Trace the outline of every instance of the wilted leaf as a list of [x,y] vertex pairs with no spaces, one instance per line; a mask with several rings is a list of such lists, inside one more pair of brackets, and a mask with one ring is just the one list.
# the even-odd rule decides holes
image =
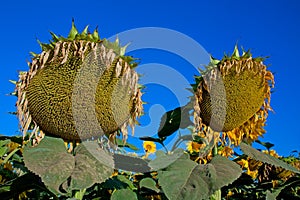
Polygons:
[[132,190],[128,189],[120,189],[122,190],[118,190],[114,191],[111,197],[111,200],[126,200],[124,199],[133,200],[138,200],[137,196]]
[[149,165],[152,169],[154,171],[166,168],[167,167],[178,159],[184,154],[184,150],[179,148],[170,154],[166,154],[161,152],[162,151],[157,151],[156,155],[156,159],[153,160],[149,162]]
[[288,164],[283,161],[276,158],[270,155],[263,153],[252,147],[244,143],[241,143],[240,146],[241,149],[246,155],[255,160],[270,164],[275,166],[285,168],[283,169],[289,170],[295,173],[300,173],[300,171]]
[[31,171],[36,174],[40,176],[45,185],[53,192],[57,194],[61,193],[59,189],[60,185],[70,176],[75,166],[75,162],[74,158],[71,154],[67,153],[63,140],[56,138],[46,137],[40,142],[39,146],[33,147],[25,146],[23,153],[25,166]]
[[158,193],[160,191],[156,186],[156,182],[151,178],[147,177],[147,178],[142,179],[139,184],[141,189],[142,187],[152,190]]
[[214,192],[222,187],[231,183],[239,177],[241,173],[240,167],[232,161],[229,160],[220,156],[214,157],[211,163],[204,165],[200,165],[190,160],[188,155],[184,154],[170,165],[166,169],[158,171],[158,180],[166,196],[171,200],[187,199],[191,200],[206,199],[210,197]]
[[138,157],[128,156],[130,155],[116,154],[116,152],[113,156],[114,161],[114,165],[116,169],[120,169],[122,170],[135,172],[139,172],[143,173],[148,172],[151,170],[149,166],[147,161]]
[[81,189],[88,188],[96,183],[102,183],[112,175],[113,171],[113,159],[111,155],[100,147],[96,141],[88,141],[80,144],[75,150],[75,167],[73,173],[72,171],[70,189]]

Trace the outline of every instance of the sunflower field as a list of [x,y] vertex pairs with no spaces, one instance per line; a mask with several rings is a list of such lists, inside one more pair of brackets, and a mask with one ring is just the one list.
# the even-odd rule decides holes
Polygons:
[[[10,94],[16,96],[16,110],[15,114],[18,119],[23,136],[0,136],[0,199],[88,199],[139,200],[156,199],[160,200],[209,199],[213,200],[230,199],[300,199],[300,152],[294,152],[288,157],[279,156],[273,148],[274,144],[259,141],[266,132],[265,128],[268,114],[273,111],[271,107],[271,96],[275,83],[273,74],[264,63],[265,57],[253,57],[251,51],[239,50],[237,45],[232,54],[219,59],[212,57],[205,70],[201,70],[190,88],[191,95],[187,104],[168,111],[161,118],[157,137],[139,137],[140,141],[143,145],[143,153],[138,154],[138,148],[128,140],[129,129],[132,134],[140,116],[143,116],[143,85],[139,84],[140,75],[135,71],[139,64],[138,59],[125,55],[126,46],[120,46],[118,38],[113,42],[100,38],[97,29],[90,33],[87,27],[79,33],[73,22],[69,35],[65,37],[59,36],[51,32],[52,38],[49,43],[40,43],[41,53],[32,53],[32,59],[28,63],[28,71],[19,72],[18,80],[14,81],[15,90]],[[189,134],[179,135],[171,149],[167,148],[165,143],[170,136],[182,129],[188,130]],[[157,150],[157,145],[162,145],[165,151]]]

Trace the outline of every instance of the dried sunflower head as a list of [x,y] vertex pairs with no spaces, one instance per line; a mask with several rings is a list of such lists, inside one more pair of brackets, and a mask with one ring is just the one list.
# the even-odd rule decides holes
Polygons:
[[228,142],[237,146],[243,140],[250,142],[255,140],[265,132],[264,127],[270,106],[270,99],[271,89],[274,85],[274,78],[272,74],[263,63],[263,57],[253,58],[250,52],[243,51],[241,56],[236,46],[234,52],[231,56],[225,56],[220,61],[212,58],[210,63],[206,68],[206,70],[201,72],[201,76],[196,77],[196,84],[193,85],[195,95],[194,112],[194,116],[196,131],[205,133],[212,132],[222,132],[221,142]]
[[118,37],[115,42],[100,39],[97,29],[92,33],[88,32],[87,26],[82,33],[78,33],[73,21],[71,30],[68,37],[59,37],[52,33],[52,41],[48,44],[40,43],[42,50],[40,54],[33,54],[32,60],[28,62],[29,71],[19,73],[19,79],[16,85],[17,101],[17,113],[24,136],[37,134],[41,131],[45,133],[63,138],[69,140],[80,140],[103,135],[114,135],[122,131],[126,138],[128,124],[133,128],[136,123],[136,119],[141,115],[142,111],[141,91],[138,82],[138,75],[134,69],[137,65],[134,58],[124,55],[126,46],[120,47]]

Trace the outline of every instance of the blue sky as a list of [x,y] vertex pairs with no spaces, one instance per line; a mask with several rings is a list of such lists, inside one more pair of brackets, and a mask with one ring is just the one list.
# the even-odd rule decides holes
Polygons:
[[[234,46],[237,42],[246,49],[251,48],[254,56],[270,56],[265,63],[270,65],[269,69],[275,73],[275,87],[271,102],[275,113],[270,113],[267,123],[267,132],[262,140],[276,144],[274,148],[282,155],[289,155],[291,151],[296,150],[300,151],[299,136],[300,130],[299,123],[298,76],[300,72],[298,61],[300,54],[299,48],[300,44],[300,2],[296,0],[280,1],[227,1],[223,0],[203,1],[181,1],[177,0],[169,1],[82,1],[29,1],[4,1],[0,3],[0,34],[1,42],[0,55],[1,59],[0,116],[1,120],[0,127],[0,134],[9,135],[19,134],[18,129],[18,124],[16,117],[6,113],[15,110],[15,97],[5,96],[15,88],[8,80],[17,78],[17,70],[28,70],[26,61],[30,59],[29,51],[40,53],[40,48],[35,39],[46,42],[50,39],[49,30],[66,37],[69,31],[72,18],[74,18],[78,29],[82,30],[89,23],[91,31],[98,25],[101,38],[109,37],[127,30],[144,27],[159,27],[183,33],[196,41],[209,53],[220,59],[224,52],[232,52]],[[143,125],[152,124],[148,131],[151,136],[159,120],[162,111],[175,108],[178,103],[173,93],[167,88],[150,83],[146,90],[144,100],[148,102],[147,109],[153,106],[152,115],[143,117]],[[185,60],[172,53],[155,49],[145,49],[130,52],[130,55],[141,58],[141,64],[157,63],[171,67],[183,74],[186,79],[191,82],[193,74],[197,73],[191,65]]]

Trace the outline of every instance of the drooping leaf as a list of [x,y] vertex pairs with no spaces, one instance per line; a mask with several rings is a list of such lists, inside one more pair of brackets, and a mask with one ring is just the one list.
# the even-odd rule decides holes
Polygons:
[[75,166],[75,162],[74,158],[71,154],[67,153],[63,140],[61,139],[49,137],[45,137],[38,146],[34,147],[26,146],[24,148],[23,154],[25,166],[31,171],[36,174],[40,176],[43,182],[50,190],[56,194],[62,193],[59,189],[60,185],[67,180],[67,179],[71,174]]
[[165,169],[158,171],[158,180],[166,196],[171,200],[188,199],[190,200],[207,199],[216,191],[222,187],[231,183],[235,180],[240,176],[242,172],[239,166],[226,158],[219,156],[214,157],[211,163],[204,165],[200,165],[190,160],[188,154],[184,154]]
[[132,190],[128,189],[120,189],[122,190],[118,190],[114,191],[111,197],[111,200],[123,200],[127,199],[130,200],[128,199],[133,200],[138,200],[137,196]]
[[290,165],[279,159],[267,154],[263,153],[252,147],[244,143],[241,143],[240,147],[243,152],[248,156],[253,159],[259,161],[269,164],[279,167],[281,167],[287,170],[289,170],[295,173],[300,173],[300,171],[294,167]]
[[161,119],[159,128],[158,133],[159,138],[162,138],[167,137],[171,135],[175,132],[180,128],[185,128],[192,124],[192,123],[189,117],[189,112],[191,109],[191,105],[188,103],[187,105],[180,107],[178,107],[173,110],[171,110],[167,112],[163,115]]
[[260,140],[256,140],[256,142],[262,145],[268,149],[268,150],[274,146],[274,144],[267,142],[261,142]]
[[150,141],[157,142],[162,144],[163,142],[166,138],[166,137],[161,138],[157,138],[145,136],[146,137],[139,137],[140,140],[146,141]]
[[139,172],[143,173],[148,172],[151,170],[149,166],[147,161],[138,157],[128,156],[130,155],[119,154],[115,153],[113,156],[114,161],[114,165],[116,169],[120,169],[122,170],[135,172]]
[[143,187],[154,191],[158,193],[160,190],[156,187],[156,183],[152,178],[146,177],[148,178],[143,178],[140,182],[139,184],[141,189]]
[[73,173],[72,171],[70,189],[83,189],[91,187],[94,183],[102,183],[112,175],[114,166],[112,156],[107,152],[100,147],[96,141],[85,141],[80,144],[75,150],[75,167]]
[[184,150],[179,148],[170,154],[165,154],[165,153],[161,151],[157,151],[156,154],[156,158],[153,160],[149,162],[149,166],[151,167],[153,171],[155,171],[166,168],[167,167],[178,159],[184,154]]

